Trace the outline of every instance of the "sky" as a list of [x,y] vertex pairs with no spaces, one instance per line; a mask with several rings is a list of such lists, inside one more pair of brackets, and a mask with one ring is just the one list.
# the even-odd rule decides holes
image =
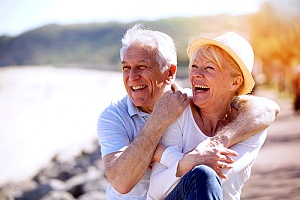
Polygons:
[[150,0],[146,1],[140,0],[0,0],[0,35],[6,35],[15,36],[32,29],[51,23],[62,24],[86,23],[114,21],[125,22],[131,22],[139,20],[155,20],[172,17],[187,17],[213,15],[224,13],[235,15],[252,13],[257,11],[264,0],[177,0]]

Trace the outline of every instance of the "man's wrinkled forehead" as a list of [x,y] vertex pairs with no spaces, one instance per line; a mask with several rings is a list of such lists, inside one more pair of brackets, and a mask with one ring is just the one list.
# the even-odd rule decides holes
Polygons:
[[127,63],[132,61],[136,62],[140,62],[149,63],[153,62],[153,58],[155,60],[156,59],[155,52],[150,50],[146,47],[145,46],[141,46],[131,45],[124,50],[124,53],[121,62],[123,63]]
[[[151,64],[151,60],[149,59],[141,59],[136,61],[139,63],[144,63]],[[120,63],[124,65],[125,64],[127,64],[133,60],[127,60],[123,58],[123,61]]]

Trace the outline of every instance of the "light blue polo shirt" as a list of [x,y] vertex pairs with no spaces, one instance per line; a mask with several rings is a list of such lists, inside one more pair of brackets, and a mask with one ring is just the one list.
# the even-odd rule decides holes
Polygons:
[[[135,106],[127,95],[121,100],[113,103],[102,112],[99,117],[98,122],[97,130],[98,134],[98,138],[101,149],[102,158],[106,155],[113,152],[121,151],[127,148],[137,135],[145,124],[149,116],[149,114],[141,111]],[[152,171],[148,169],[145,175],[133,189],[129,193],[125,194],[119,194],[109,183],[106,193],[106,197],[108,200],[125,199],[130,199],[134,200],[141,199],[146,199],[149,187],[149,183],[151,172]]]

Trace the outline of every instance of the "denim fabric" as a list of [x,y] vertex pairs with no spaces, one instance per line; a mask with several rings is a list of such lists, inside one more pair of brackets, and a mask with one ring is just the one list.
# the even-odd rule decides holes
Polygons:
[[182,177],[180,181],[177,185],[172,191],[164,200],[223,200],[223,196],[221,182],[214,170],[207,166],[203,165],[199,165]]

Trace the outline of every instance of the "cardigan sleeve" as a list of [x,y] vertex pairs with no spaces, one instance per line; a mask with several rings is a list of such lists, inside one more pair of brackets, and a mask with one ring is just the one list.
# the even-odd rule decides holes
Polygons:
[[[236,144],[229,148],[231,149],[237,152],[238,152],[239,156],[233,157],[234,161],[233,168],[232,168],[228,170],[224,169],[223,172],[227,177],[227,179],[222,179],[222,184],[224,184],[241,171],[252,165],[257,157],[260,149],[265,141],[267,136],[267,130],[265,130],[247,139]],[[248,173],[248,177],[247,179],[251,176]]]
[[177,184],[179,181],[181,177],[176,177],[178,163],[182,159],[183,155],[183,153],[179,152],[177,147],[175,146],[169,146],[164,152],[161,159],[161,162],[155,162],[153,165],[152,172],[150,180],[150,184],[147,199],[154,199],[152,200],[164,199],[173,189]]

